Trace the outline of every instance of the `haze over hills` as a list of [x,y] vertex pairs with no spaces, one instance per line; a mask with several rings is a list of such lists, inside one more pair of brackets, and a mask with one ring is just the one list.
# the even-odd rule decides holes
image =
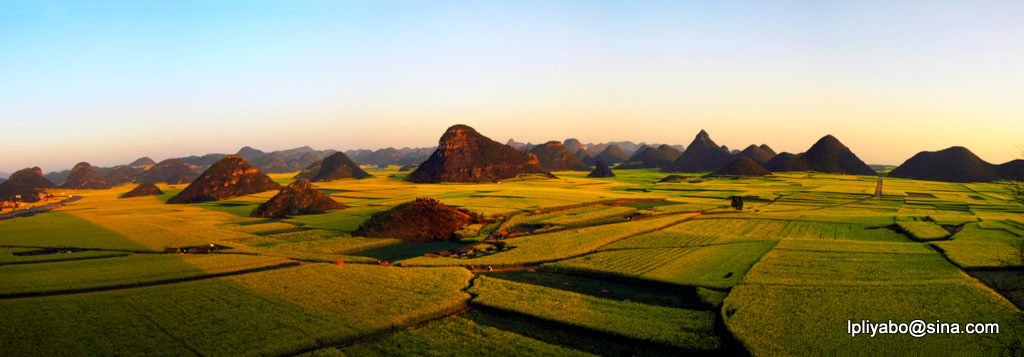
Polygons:
[[584,148],[579,148],[574,154],[577,158],[587,166],[591,166],[595,165],[597,161],[591,153]]
[[982,160],[967,148],[955,146],[936,152],[922,151],[888,173],[890,177],[949,182],[988,182],[997,180],[1001,178],[999,167]]
[[141,166],[137,167],[129,166],[126,165],[117,167],[112,170],[105,176],[109,182],[115,185],[134,182],[137,178],[145,172],[146,168]]
[[666,152],[657,147],[645,146],[640,149],[626,161],[615,167],[619,169],[658,168],[662,168],[670,166],[674,159],[673,154],[679,151],[669,147],[673,152]]
[[776,160],[769,160],[766,169],[773,171],[811,171],[855,175],[876,175],[877,173],[861,160],[848,148],[832,135],[826,135],[820,139],[809,149],[804,153],[792,158]]
[[595,161],[602,161],[609,165],[618,164],[629,160],[630,156],[623,151],[618,145],[614,144],[608,146],[599,153],[595,155]]
[[762,148],[763,147],[767,148],[766,144],[760,147],[752,144],[746,148],[742,151],[736,154],[739,157],[746,157],[752,160],[758,164],[762,166],[764,165],[775,156],[775,153],[767,151]]
[[561,143],[557,141],[549,141],[530,150],[538,159],[540,166],[549,171],[566,171],[570,170],[579,171],[586,171],[590,169],[588,165],[585,164],[573,154]]
[[168,183],[166,184],[179,184],[190,183],[200,175],[194,169],[183,160],[179,159],[167,159],[149,168],[136,179],[135,182]]
[[138,159],[127,165],[128,166],[134,167],[139,166],[144,166],[155,165],[156,163],[154,160],[148,157],[142,157]]
[[425,161],[432,154],[436,147],[419,148],[407,148],[397,149],[390,147],[374,151],[362,149],[356,150],[349,150],[345,152],[354,162],[360,165],[371,165],[375,166],[388,165],[393,165],[402,166],[410,164],[418,165]]
[[[726,155],[727,145],[717,145],[703,129],[687,150],[678,150],[684,146],[662,144],[650,151],[652,146],[625,141],[585,144],[575,138],[566,139],[560,144],[580,163],[575,170],[589,170],[599,159],[612,166],[629,160],[634,163],[619,168],[638,168],[661,167],[668,172],[707,172],[723,168],[737,157],[747,157],[766,169],[779,172],[792,171],[811,171],[868,174],[862,161],[846,147],[831,135],[824,137],[805,153],[775,155],[775,151],[766,144],[746,146],[742,151],[735,150]],[[157,165],[148,157],[140,157],[130,163],[111,167],[91,167],[92,171],[101,176],[110,184],[138,183],[147,181],[177,183],[186,183],[198,176],[197,171],[203,170],[228,155],[213,153],[200,156],[182,157],[176,164],[182,174],[172,180],[152,177],[161,170],[151,172],[147,169]],[[266,173],[292,173],[310,169],[337,150],[316,150],[308,146],[267,152],[245,145],[236,153],[252,166]],[[398,149],[389,147],[375,150],[358,149],[346,151],[354,165],[388,166],[393,165],[411,167],[425,162],[437,147],[402,148]],[[1015,166],[1010,163],[995,165],[987,163],[991,168],[971,171],[983,172],[976,179],[991,180],[992,172],[1011,171]],[[44,177],[51,182],[63,185],[73,170],[48,172]],[[536,149],[539,145],[518,143],[510,138],[509,145],[521,149]],[[665,155],[675,158],[669,163],[663,163]],[[183,166],[191,166],[192,174],[186,173]],[[896,175],[905,174],[906,170],[899,170]],[[623,150],[623,146],[633,151]]]

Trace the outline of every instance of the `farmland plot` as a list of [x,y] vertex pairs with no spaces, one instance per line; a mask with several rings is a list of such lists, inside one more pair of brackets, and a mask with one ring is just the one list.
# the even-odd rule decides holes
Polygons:
[[906,323],[915,320],[953,322],[997,322],[1008,332],[1020,328],[1012,317],[1016,308],[1003,298],[967,276],[926,246],[910,243],[816,244],[795,240],[784,240],[752,268],[726,299],[723,311],[728,327],[754,354],[773,355],[782,353],[803,355],[841,352],[859,354],[922,353],[951,354],[990,354],[1000,352],[993,344],[1000,335],[930,335],[917,339],[909,335],[851,336],[847,332],[847,320]]
[[680,226],[679,229],[694,235],[715,235],[724,237],[766,239],[795,238],[833,240],[896,241],[906,241],[906,237],[887,229],[881,229],[876,226],[848,223],[792,220],[786,219],[751,219],[713,218],[709,216],[695,219]]
[[328,345],[336,345],[371,334],[383,333],[401,325],[424,320],[464,304],[468,296],[459,289],[468,285],[469,272],[455,269],[403,269],[369,266],[333,266],[322,264],[249,274],[234,277],[107,292],[36,298],[0,300],[0,332],[5,338],[0,340],[0,350],[11,355],[221,355],[287,355]]
[[472,303],[499,309],[516,312],[558,322],[631,338],[684,349],[710,351],[722,349],[721,340],[714,334],[714,312],[670,308],[630,302],[622,302],[548,288],[487,277],[479,277],[469,291],[476,296]]
[[543,265],[542,269],[595,275],[613,276],[654,281],[682,285],[726,289],[738,283],[749,268],[774,246],[775,241],[748,241],[684,248],[625,249],[602,251],[584,256]]
[[42,294],[65,291],[109,287],[124,287],[162,281],[169,282],[202,276],[269,267],[291,262],[290,260],[271,257],[229,254],[183,255],[149,254],[136,254],[131,256],[102,259],[93,259],[41,264],[24,264],[4,266],[0,267],[0,296],[24,294]]
[[658,230],[689,218],[689,216],[667,216],[663,217],[621,223],[566,230],[556,232],[518,237],[505,240],[513,249],[499,253],[471,259],[417,257],[400,262],[415,266],[492,266],[496,267],[535,264],[563,259],[588,253],[608,244],[630,236]]
[[344,355],[352,357],[365,356],[400,356],[423,355],[470,356],[493,355],[506,355],[594,356],[590,354],[548,343],[507,331],[484,325],[480,325],[473,321],[455,315],[441,321],[389,336],[385,339],[368,344],[349,347],[344,349]]

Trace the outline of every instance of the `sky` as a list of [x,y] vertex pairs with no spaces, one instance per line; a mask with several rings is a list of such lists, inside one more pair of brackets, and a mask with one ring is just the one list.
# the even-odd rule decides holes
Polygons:
[[83,160],[98,166],[125,164],[145,155],[157,160],[210,153],[234,153],[246,145],[267,151],[306,146],[344,150],[434,146],[447,127],[466,123],[496,141],[544,142],[576,137],[583,142],[625,141],[687,145],[702,128],[718,143],[737,149],[764,142],[778,151],[802,152],[827,133],[835,136],[868,164],[900,164],[917,152],[964,145],[985,160],[998,164],[1015,158],[1024,131],[1024,2],[783,1],[773,2],[725,1],[96,1],[0,0],[0,165],[0,173],[38,165],[46,172],[66,169]]

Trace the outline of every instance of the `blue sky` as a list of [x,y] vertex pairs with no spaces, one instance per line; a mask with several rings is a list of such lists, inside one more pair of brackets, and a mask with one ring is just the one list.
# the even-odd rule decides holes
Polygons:
[[143,155],[161,159],[213,152],[233,153],[245,144],[268,151],[307,145],[320,149],[432,146],[448,126],[464,122],[493,139],[540,142],[575,137],[586,143],[619,140],[688,144],[699,130],[707,129],[715,141],[733,148],[765,143],[780,151],[801,152],[826,133],[835,135],[868,163],[898,164],[919,151],[962,145],[993,163],[1009,161],[1024,130],[1024,2],[721,2],[481,1],[477,2],[293,1],[0,1],[0,119],[5,135],[0,172],[40,165],[44,171],[65,169],[82,160],[102,167],[127,163]]

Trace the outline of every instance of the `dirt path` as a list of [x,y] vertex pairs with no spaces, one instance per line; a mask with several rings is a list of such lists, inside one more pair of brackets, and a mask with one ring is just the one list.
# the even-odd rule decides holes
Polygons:
[[873,197],[877,198],[881,198],[882,192],[882,184],[883,184],[881,175],[880,177],[879,175],[876,187],[875,196]]

